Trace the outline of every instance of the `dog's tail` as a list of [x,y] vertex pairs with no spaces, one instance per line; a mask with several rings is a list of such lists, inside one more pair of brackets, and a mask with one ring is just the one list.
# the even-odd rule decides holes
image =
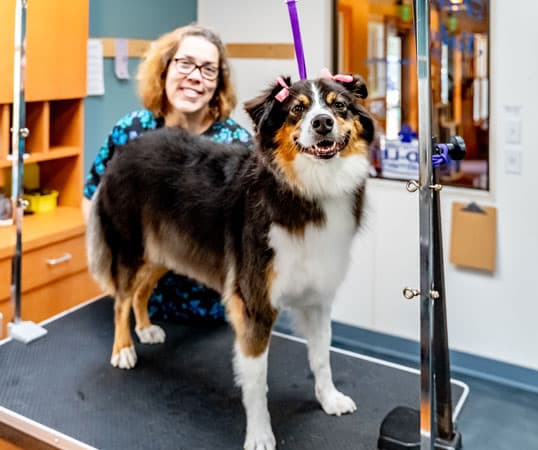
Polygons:
[[110,295],[114,295],[116,288],[112,274],[112,253],[106,239],[103,227],[102,219],[99,213],[99,190],[98,188],[93,197],[87,224],[86,243],[88,266],[89,272],[105,292]]

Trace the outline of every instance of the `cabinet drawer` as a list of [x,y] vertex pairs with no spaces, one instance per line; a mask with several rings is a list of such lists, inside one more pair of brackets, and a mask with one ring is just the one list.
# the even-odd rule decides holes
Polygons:
[[[23,248],[22,269],[22,281],[21,290],[25,292],[64,277],[70,274],[86,269],[87,265],[85,247],[85,241],[84,234],[76,237],[54,243],[54,244],[26,252],[25,253]],[[11,258],[0,260],[0,299],[8,298],[10,294],[11,272]]]
[[52,245],[44,247],[23,254],[22,271],[22,290],[27,291],[79,271],[84,270],[87,266],[85,247],[85,237],[82,235],[77,237],[58,242]]

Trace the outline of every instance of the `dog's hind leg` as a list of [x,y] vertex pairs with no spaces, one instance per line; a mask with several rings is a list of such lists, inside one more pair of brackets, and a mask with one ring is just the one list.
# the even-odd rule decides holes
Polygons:
[[228,316],[234,328],[236,335],[234,365],[236,382],[242,389],[242,398],[247,420],[246,435],[244,446],[244,450],[275,450],[276,442],[271,426],[270,416],[267,405],[267,372],[268,350],[271,330],[276,318],[276,311],[267,305],[267,311],[259,311],[247,313],[244,301],[238,294],[232,294],[226,301]]
[[118,293],[117,292],[114,307],[114,319],[115,331],[113,349],[110,362],[113,366],[125,369],[129,369],[135,366],[137,359],[136,353],[130,331],[130,312],[132,300],[132,296]]
[[149,264],[145,264],[138,272],[135,282],[135,291],[133,299],[133,308],[136,324],[135,331],[141,343],[150,344],[161,343],[165,341],[166,335],[163,329],[157,325],[152,324],[149,318],[148,309],[148,304],[149,298],[155,286],[160,278],[167,273],[166,269],[162,267]]
[[315,378],[315,394],[323,409],[328,414],[340,416],[342,414],[353,413],[357,408],[353,400],[336,389],[333,382],[330,361],[331,328],[330,311],[330,306],[326,305],[320,305],[298,308],[293,310],[295,322],[300,333],[306,338],[307,342],[309,364]]

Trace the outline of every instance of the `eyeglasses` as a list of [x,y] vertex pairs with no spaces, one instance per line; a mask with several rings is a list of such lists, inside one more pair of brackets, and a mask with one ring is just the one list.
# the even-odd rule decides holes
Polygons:
[[199,65],[195,63],[191,60],[183,58],[174,58],[175,67],[178,73],[185,75],[190,75],[194,70],[199,69],[201,76],[208,81],[212,81],[216,80],[219,74],[219,68],[211,64],[207,64]]

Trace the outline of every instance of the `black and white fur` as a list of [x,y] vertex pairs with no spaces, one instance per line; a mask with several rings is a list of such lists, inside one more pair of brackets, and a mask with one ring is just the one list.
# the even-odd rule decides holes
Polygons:
[[276,447],[267,406],[267,358],[271,331],[279,310],[291,309],[301,332],[307,338],[309,363],[315,377],[315,394],[325,412],[336,415],[351,413],[357,409],[354,401],[337,390],[333,383],[329,358],[331,334],[330,316],[333,297],[346,272],[349,261],[349,248],[360,223],[368,168],[367,146],[373,140],[373,122],[360,103],[368,93],[360,76],[349,82],[339,82],[329,79],[299,81],[289,87],[287,97],[281,102],[274,97],[282,88],[278,83],[244,106],[256,125],[256,151],[215,143],[203,137],[192,136],[180,129],[166,128],[145,134],[118,151],[109,165],[92,203],[87,236],[89,267],[94,276],[115,299],[115,336],[111,363],[122,368],[132,368],[137,360],[129,329],[130,307],[134,309],[137,333],[142,342],[152,343],[164,340],[164,330],[150,322],[147,313],[147,300],[155,282],[169,269],[195,278],[220,292],[236,336],[234,365],[237,383],[241,386],[247,421],[244,448],[248,450],[270,450]]

